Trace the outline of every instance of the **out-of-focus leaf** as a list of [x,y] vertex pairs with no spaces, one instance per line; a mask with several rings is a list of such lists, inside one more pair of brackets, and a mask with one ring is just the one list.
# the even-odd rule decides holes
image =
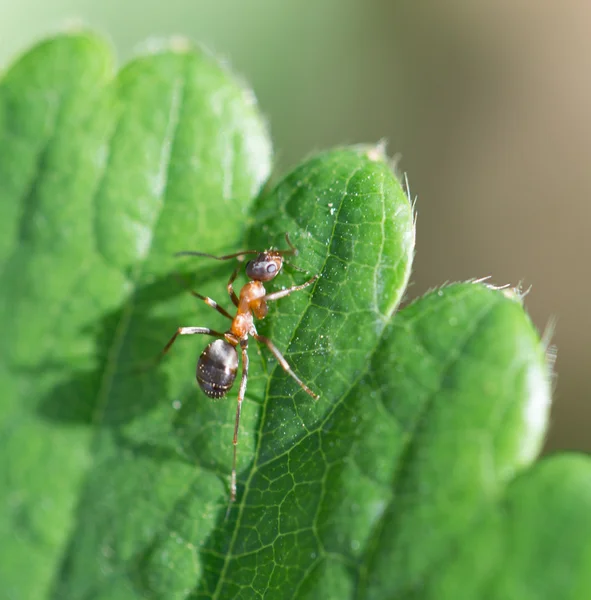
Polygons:
[[[59,36],[32,49],[5,74],[0,86],[0,320],[3,328],[0,375],[1,484],[0,489],[0,586],[7,598],[48,598],[54,585],[59,597],[79,597],[79,588],[71,580],[68,553],[84,518],[90,518],[88,498],[112,509],[101,551],[104,559],[127,560],[151,538],[151,513],[168,513],[177,500],[179,488],[196,477],[192,460],[176,458],[162,473],[163,459],[134,452],[138,478],[130,474],[126,426],[139,428],[148,437],[157,423],[162,434],[178,414],[172,404],[179,387],[168,395],[164,379],[143,388],[129,376],[123,385],[121,371],[158,350],[177,326],[194,302],[174,303],[183,287],[167,276],[173,264],[172,252],[187,247],[210,248],[238,243],[248,202],[269,174],[270,144],[250,91],[243,88],[210,57],[180,42],[132,62],[115,75],[110,47],[92,34]],[[88,589],[99,590],[91,574],[95,568],[103,581],[111,579],[87,548],[80,553]],[[199,305],[194,317],[205,321],[209,313]],[[60,581],[68,582],[63,596]],[[103,472],[98,489],[92,487]]]

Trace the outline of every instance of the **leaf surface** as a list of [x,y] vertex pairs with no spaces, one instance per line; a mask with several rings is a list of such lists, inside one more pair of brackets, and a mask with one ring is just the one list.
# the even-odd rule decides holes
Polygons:
[[[547,425],[551,388],[544,348],[516,293],[468,283],[437,289],[395,313],[408,283],[414,249],[414,218],[410,202],[378,146],[339,148],[307,159],[269,191],[256,196],[270,171],[270,143],[250,93],[205,53],[178,42],[130,62],[116,74],[108,46],[92,34],[58,36],[32,49],[5,73],[0,86],[0,316],[4,334],[0,346],[0,477],[0,579],[5,597],[105,600],[140,598],[467,598],[591,598],[591,476],[588,457],[564,454],[535,463]],[[180,325],[227,329],[228,321],[185,291],[187,285],[230,309],[225,286],[236,262],[171,256],[181,249],[222,254],[248,248],[286,247],[285,232],[300,251],[268,286],[270,292],[320,276],[310,287],[274,302],[257,330],[272,339],[298,375],[321,397],[315,403],[264,349],[250,342],[250,372],[239,437],[238,500],[226,516],[237,387],[222,401],[207,400],[194,381],[196,359],[211,337],[180,338],[162,364],[145,368]]]
[[[129,558],[151,535],[144,511],[167,512],[178,497],[170,482],[189,482],[195,471],[187,461],[173,460],[167,479],[156,466],[164,463],[134,454],[138,477],[130,477],[125,425],[138,427],[148,438],[158,423],[162,436],[173,413],[173,396],[166,397],[163,377],[148,387],[123,372],[144,357],[154,355],[179,324],[179,305],[173,302],[183,289],[170,277],[173,251],[189,247],[212,248],[223,239],[229,246],[241,237],[247,203],[269,174],[270,152],[268,137],[249,90],[244,89],[211,58],[185,44],[136,59],[115,75],[111,50],[100,37],[82,34],[57,37],[30,50],[5,74],[0,87],[0,178],[0,260],[0,318],[2,323],[0,432],[3,441],[0,537],[11,542],[0,546],[0,578],[9,597],[40,598],[62,594],[62,573],[74,568],[66,557],[84,519],[90,517],[89,495],[111,511],[107,536],[114,544],[102,544],[103,557]],[[89,589],[98,589],[90,574],[93,555],[87,547],[80,555]],[[80,589],[66,575],[64,596],[76,597]],[[199,307],[194,312],[204,320],[208,312]]]

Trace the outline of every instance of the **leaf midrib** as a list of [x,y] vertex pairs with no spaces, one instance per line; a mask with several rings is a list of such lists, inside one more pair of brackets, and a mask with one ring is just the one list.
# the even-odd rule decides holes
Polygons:
[[[350,387],[341,398],[335,401],[327,412],[324,419],[319,423],[318,427],[311,431],[307,431],[303,437],[298,439],[298,444],[304,439],[320,430],[355,389],[362,378],[367,374],[368,368],[375,353],[382,340],[384,332],[388,324],[394,316],[394,312],[389,316],[384,317],[378,310],[377,314],[382,318],[382,330],[367,355],[366,365],[352,382]],[[266,419],[269,394],[273,374],[279,365],[275,364],[267,381],[265,395],[266,400],[263,404],[259,423],[259,429],[257,433],[257,443],[251,469],[244,485],[243,499],[247,494],[253,477],[263,463],[258,463],[262,442],[264,426]],[[230,562],[233,557],[232,551],[237,539],[244,508],[244,502],[240,502],[234,529],[224,559],[224,563],[214,591],[212,595],[212,600],[218,599],[225,582],[225,578]],[[335,232],[339,222],[339,216],[343,208],[345,198],[348,194],[349,185],[357,173],[364,168],[360,165],[350,173],[344,186],[344,190],[333,225],[330,238],[332,247],[335,239]],[[293,342],[301,325],[306,311],[302,311],[297,325],[293,329],[287,347]],[[332,255],[329,248],[319,273],[323,272],[329,259]],[[273,461],[289,452],[290,447],[280,454],[273,457]],[[313,301],[314,293],[317,288],[315,284],[311,296],[309,306]],[[382,191],[382,207],[384,211],[384,196]],[[384,239],[382,237],[382,244],[380,252],[383,252]],[[284,202],[282,209],[286,206]]]

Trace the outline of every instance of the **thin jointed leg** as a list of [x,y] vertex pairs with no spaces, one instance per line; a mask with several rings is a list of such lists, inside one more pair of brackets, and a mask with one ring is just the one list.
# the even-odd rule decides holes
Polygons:
[[247,350],[248,346],[247,340],[240,343],[242,354],[242,373],[240,386],[238,394],[234,433],[233,440],[233,457],[231,477],[231,482],[230,503],[234,502],[236,499],[236,476],[238,435],[241,413],[242,403],[244,399],[246,390],[248,375],[249,362]]
[[227,284],[227,290],[230,297],[234,305],[238,307],[239,303],[239,299],[234,291],[233,286],[234,281],[235,281],[242,266],[240,263],[235,269],[231,275],[229,280]]
[[208,328],[200,327],[179,327],[175,333],[163,349],[160,354],[158,360],[161,360],[163,356],[167,353],[178,337],[180,335],[186,335],[201,334],[210,335],[216,337],[222,337],[225,335],[222,333]]
[[308,281],[303,284],[295,286],[276,292],[267,295],[263,297],[263,301],[273,301],[284,297],[289,295],[293,292],[301,290],[309,286],[313,283],[318,279],[318,275],[316,275]]
[[195,291],[191,290],[190,286],[187,280],[183,277],[177,274],[176,277],[183,286],[194,296],[202,300],[209,306],[215,309],[221,314],[229,319],[233,318],[228,312],[215,301],[211,297],[204,296]]
[[211,298],[200,294],[192,290],[189,290],[192,295],[202,300],[209,306],[215,309],[221,314],[226,317],[232,320],[233,318],[223,307],[219,305]]
[[299,384],[301,388],[309,394],[313,399],[318,399],[318,395],[313,392],[293,371],[287,361],[280,352],[270,340],[264,336],[257,334],[253,336],[259,341],[265,344],[278,361],[283,369]]

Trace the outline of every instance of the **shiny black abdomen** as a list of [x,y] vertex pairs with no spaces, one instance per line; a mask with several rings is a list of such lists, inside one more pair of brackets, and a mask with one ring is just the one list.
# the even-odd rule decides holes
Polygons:
[[200,356],[198,361],[196,375],[197,381],[200,387],[206,395],[212,398],[221,398],[230,390],[235,380],[238,367],[238,354],[236,348],[223,339],[218,339],[208,345]]

